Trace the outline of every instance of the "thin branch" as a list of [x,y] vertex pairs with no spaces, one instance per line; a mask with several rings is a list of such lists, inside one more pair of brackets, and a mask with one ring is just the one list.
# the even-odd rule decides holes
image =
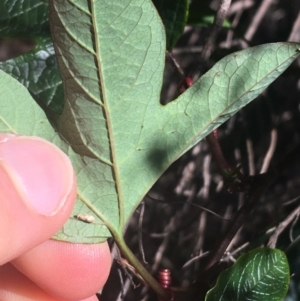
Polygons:
[[246,143],[248,158],[249,170],[249,174],[250,176],[254,176],[255,174],[255,170],[254,155],[252,142],[249,138],[248,140],[247,138]]
[[195,82],[198,78],[200,73],[201,65],[205,62],[207,62],[209,58],[215,47],[215,41],[218,33],[220,29],[221,29],[229,8],[231,3],[231,0],[220,0],[220,4],[215,17],[214,22],[211,28],[210,33],[202,51],[200,60],[198,65],[196,65],[190,75],[190,76]]
[[186,54],[197,53],[201,53],[203,50],[203,46],[188,46],[184,47],[178,47],[173,49],[172,52],[174,54]]
[[272,0],[263,0],[252,21],[245,35],[245,39],[249,41],[251,41],[258,27],[266,13],[269,9],[271,5],[274,1]]
[[288,226],[300,213],[300,206],[299,206],[283,221],[279,224],[274,233],[270,238],[268,244],[269,247],[271,248],[275,248],[279,236]]
[[291,32],[289,36],[288,41],[299,41],[300,39],[300,12],[299,12],[297,17],[295,21]]
[[195,246],[194,245],[194,250],[199,250],[201,251],[202,249],[205,235],[204,235],[206,228],[207,219],[207,215],[206,212],[202,212],[199,218],[199,228],[198,233],[199,233],[197,242]]
[[146,196],[152,200],[162,203],[165,203],[169,205],[179,204],[192,206],[198,208],[211,214],[225,221],[228,221],[228,219],[224,218],[213,211],[210,210],[200,205],[189,202],[183,202],[179,201],[171,202],[166,201],[157,199],[152,197],[149,195]]
[[185,77],[184,71],[183,70],[180,65],[177,61],[173,54],[173,53],[168,51],[167,54],[167,55],[169,58],[174,68],[182,78]]
[[[244,11],[245,10],[241,9],[239,10],[238,10],[231,24],[232,28],[236,28],[236,27],[238,24]],[[230,48],[232,45],[234,33],[234,30],[229,30],[227,34],[227,36],[225,46],[226,48]],[[231,12],[232,10],[232,6],[230,10]]]
[[224,156],[218,140],[214,135],[213,132],[206,137],[206,139],[208,143],[214,159],[217,165],[219,172],[222,176],[226,176],[226,172],[233,172],[233,170],[227,161]]
[[274,128],[271,132],[270,143],[269,148],[265,156],[262,167],[260,171],[261,174],[267,172],[268,168],[274,153],[276,148],[277,140],[277,130],[275,129]]
[[275,169],[274,171],[254,177],[248,197],[245,203],[238,211],[234,218],[231,222],[226,232],[218,242],[214,249],[211,253],[211,255],[206,265],[205,264],[204,272],[208,270],[212,267],[219,262],[227,248],[230,243],[236,234],[243,224],[246,217],[253,208],[260,197],[271,184],[277,179],[278,175],[277,171]]
[[299,219],[299,214],[298,214],[292,223],[291,228],[290,226],[289,237],[292,243],[294,240],[293,235],[293,231],[295,226]]
[[124,283],[122,273],[120,269],[118,268],[117,270],[121,286],[120,299],[123,300],[125,295],[124,294]]
[[[169,242],[170,236],[171,235],[167,236],[166,236],[158,249],[155,256],[154,263],[151,269],[152,273],[156,272],[161,261],[161,259],[166,248]],[[169,222],[167,226],[165,228],[166,231],[169,232],[174,228],[176,218],[174,217],[172,217]]]
[[145,258],[145,253],[144,253],[142,233],[143,232],[142,228],[143,229],[142,225],[144,213],[145,208],[145,204],[143,201],[141,204],[140,214],[138,224],[138,243],[140,252],[142,256],[143,261],[145,264],[149,264],[148,263]]
[[[153,261],[154,263],[151,268],[151,270],[152,274],[156,273],[161,262],[164,252],[168,245],[170,239],[170,235],[166,235],[160,245],[156,253],[155,257]],[[173,216],[170,220],[168,224],[165,228],[165,231],[170,233],[171,231],[175,226],[176,216]],[[145,294],[148,289],[149,288],[145,286],[142,291],[142,294]]]
[[295,238],[297,239],[294,239],[292,243],[285,249],[285,253],[289,252],[292,247],[300,241],[300,235]]
[[229,16],[234,14],[238,14],[240,12],[250,8],[254,5],[254,1],[252,0],[240,0],[242,1],[238,1],[232,4],[228,13]]
[[[125,282],[116,300],[117,301],[123,301],[130,287],[131,283],[130,279],[128,277],[125,281]],[[119,274],[119,270],[118,268],[118,272]]]
[[228,253],[226,256],[221,259],[221,261],[227,261],[227,260],[235,255],[245,248],[249,245],[249,242],[247,242],[245,243],[233,251],[229,252]]
[[209,58],[215,47],[215,41],[218,33],[220,29],[221,29],[231,3],[231,0],[220,0],[220,5],[216,14],[212,28],[208,39],[203,50],[202,55],[202,57],[205,61]]
[[282,206],[287,206],[299,200],[300,198],[300,196],[297,197],[283,203]]
[[199,255],[192,258],[185,263],[182,267],[183,268],[185,268],[192,264],[193,262],[198,260],[205,256],[206,256],[210,253],[207,251],[206,252],[199,254]]
[[204,181],[203,187],[201,189],[198,194],[198,196],[202,196],[205,200],[208,199],[209,194],[209,190],[211,181],[211,174],[209,169],[210,167],[211,157],[210,155],[206,155],[203,160],[203,171],[202,173]]

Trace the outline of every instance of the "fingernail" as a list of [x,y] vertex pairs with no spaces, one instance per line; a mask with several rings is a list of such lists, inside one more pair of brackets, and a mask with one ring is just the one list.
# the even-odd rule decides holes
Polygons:
[[63,206],[72,188],[74,177],[74,172],[70,160],[58,147],[43,139],[36,137],[5,135],[0,135],[0,163],[5,167],[7,175],[10,177],[23,203],[30,209],[40,214],[48,216],[55,215],[58,210]]

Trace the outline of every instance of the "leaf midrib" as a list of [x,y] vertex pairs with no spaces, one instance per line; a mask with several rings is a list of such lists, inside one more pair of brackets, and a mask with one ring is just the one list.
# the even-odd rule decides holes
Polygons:
[[113,132],[112,125],[108,108],[108,101],[106,93],[105,86],[104,76],[101,64],[101,54],[99,42],[99,33],[96,20],[95,19],[95,6],[94,1],[91,1],[91,17],[92,25],[94,32],[93,38],[95,43],[95,53],[98,73],[100,81],[100,89],[102,96],[103,107],[105,114],[105,118],[107,125],[109,141],[110,152],[112,159],[112,165],[113,175],[115,180],[117,195],[119,210],[119,229],[121,232],[124,224],[124,201],[123,190],[121,184],[120,174],[117,162],[117,156],[115,150],[115,143]]

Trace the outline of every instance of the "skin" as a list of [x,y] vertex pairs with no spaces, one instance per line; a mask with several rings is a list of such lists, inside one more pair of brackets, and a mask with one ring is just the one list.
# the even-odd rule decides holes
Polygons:
[[70,216],[76,199],[76,177],[68,157],[52,144],[37,137],[30,137],[6,135],[2,134],[0,138],[0,206],[1,210],[0,227],[0,301],[6,301],[41,300],[45,301],[80,300],[97,301],[95,293],[101,289],[106,282],[111,265],[111,256],[107,243],[90,245],[78,244],[72,244],[49,239],[60,229]]

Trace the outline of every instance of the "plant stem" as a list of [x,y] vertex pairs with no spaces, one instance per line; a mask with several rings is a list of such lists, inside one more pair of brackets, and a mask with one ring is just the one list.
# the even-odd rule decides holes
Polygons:
[[218,140],[214,134],[214,132],[211,132],[206,138],[206,140],[209,146],[215,162],[216,162],[219,172],[224,178],[229,173],[233,172],[233,170],[225,158],[222,151],[220,144]]
[[204,269],[206,271],[219,262],[231,241],[234,237],[237,232],[243,224],[245,220],[245,218],[251,211],[262,195],[278,177],[278,172],[274,169],[267,173],[263,174],[253,177],[251,188],[246,202],[239,210],[229,226],[227,231],[225,234],[217,244],[212,252],[210,257]]
[[157,295],[164,299],[168,300],[170,296],[169,295],[168,291],[162,288],[158,281],[150,274],[127,246],[122,236],[120,235],[116,232],[111,230],[111,231],[116,243],[118,246],[121,252],[126,258],[129,262],[137,271],[140,275],[150,287],[154,290]]
[[[159,283],[145,268],[132,252],[127,245],[122,235],[122,231],[116,230],[110,223],[106,222],[105,224],[111,233],[122,254],[123,254],[128,261],[136,270],[139,274],[144,280],[155,292],[161,299],[170,300],[170,293],[162,287]],[[105,220],[102,215],[94,206],[89,204],[88,202],[84,202],[89,208],[93,210],[100,219]]]

